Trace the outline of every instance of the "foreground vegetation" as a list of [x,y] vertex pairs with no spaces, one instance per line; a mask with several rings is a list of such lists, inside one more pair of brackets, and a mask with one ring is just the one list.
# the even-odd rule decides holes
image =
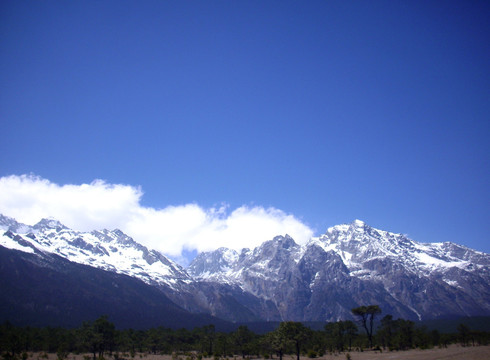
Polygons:
[[5,360],[25,360],[29,358],[28,353],[36,352],[57,353],[57,360],[65,360],[69,354],[91,354],[84,356],[84,360],[115,358],[115,360],[135,358],[137,354],[173,354],[173,359],[180,355],[182,360],[199,360],[204,357],[225,358],[236,356],[270,359],[276,357],[282,360],[284,354],[293,354],[298,360],[301,355],[313,358],[330,353],[363,351],[370,349],[377,351],[404,350],[417,348],[424,349],[436,347],[446,347],[451,344],[458,343],[463,346],[488,345],[490,341],[490,332],[473,331],[464,325],[459,325],[457,333],[451,334],[440,333],[436,330],[431,331],[418,327],[411,321],[400,319],[395,320],[389,315],[382,318],[376,332],[373,333],[373,317],[378,314],[377,309],[373,310],[374,315],[367,314],[362,315],[362,310],[370,310],[360,308],[359,313],[361,329],[352,321],[342,321],[326,324],[322,331],[314,331],[298,322],[282,322],[275,331],[264,334],[257,334],[251,331],[245,326],[240,326],[234,331],[230,333],[217,332],[212,324],[189,331],[185,329],[175,330],[161,327],[140,331],[130,329],[119,330],[104,316],[92,322],[85,322],[77,329],[16,327],[7,322],[0,326],[0,352]]

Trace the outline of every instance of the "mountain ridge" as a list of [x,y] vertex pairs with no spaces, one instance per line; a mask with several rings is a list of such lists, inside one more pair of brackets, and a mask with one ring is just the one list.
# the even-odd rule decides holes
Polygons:
[[[163,284],[172,287],[189,280],[186,272],[182,267],[155,250],[151,250],[135,241],[118,229],[110,231],[106,229],[89,232],[81,232],[70,229],[56,220],[50,219],[42,219],[32,226],[19,223],[13,219],[0,214],[0,227],[7,230],[2,239],[4,246],[23,250],[23,244],[30,244],[29,249],[34,247],[38,250],[57,254],[72,261],[139,278],[150,284],[159,285]],[[24,241],[19,243],[20,238]]]
[[[282,306],[282,317],[287,319],[314,320],[315,314],[323,313],[325,320],[352,316],[349,309],[362,302],[362,293],[373,303],[380,302],[397,315],[418,320],[432,317],[436,318],[452,315],[439,307],[444,303],[435,296],[430,295],[431,290],[447,301],[446,307],[451,313],[468,316],[477,312],[488,313],[490,309],[489,269],[490,255],[448,242],[426,244],[418,243],[403,235],[373,228],[358,219],[351,223],[330,227],[325,234],[313,238],[303,246],[291,243],[291,239],[280,236],[265,242],[251,252],[242,253],[236,262],[229,263],[225,271],[212,272],[206,267],[207,257],[218,258],[219,253],[200,254],[188,268],[189,275],[204,281],[222,281],[241,284],[243,288],[259,297],[282,299],[276,302]],[[288,309],[286,298],[293,296],[286,289],[274,294],[284,280],[288,283],[296,281],[294,297],[306,299],[294,309]],[[331,305],[336,311],[326,310],[319,296],[328,292],[345,301],[350,306],[340,306],[336,300]],[[285,243],[292,252],[281,252]],[[455,305],[455,298],[466,305]],[[275,243],[275,251],[268,250]],[[269,256],[256,256],[262,252]],[[257,271],[256,267],[262,267],[262,271]]]
[[303,245],[298,245],[289,235],[277,236],[252,249],[235,250],[224,248],[198,254],[186,270],[159,252],[147,248],[119,230],[103,230],[84,233],[69,229],[54,219],[44,219],[32,227],[0,214],[0,228],[5,231],[0,238],[0,244],[8,248],[34,253],[38,252],[53,253],[72,261],[137,278],[159,289],[176,304],[194,313],[206,313],[231,321],[333,321],[353,318],[350,309],[366,303],[379,304],[385,312],[401,317],[416,320],[457,316],[490,315],[490,255],[453,243],[418,243],[404,235],[374,228],[359,220],[328,228],[326,232]]

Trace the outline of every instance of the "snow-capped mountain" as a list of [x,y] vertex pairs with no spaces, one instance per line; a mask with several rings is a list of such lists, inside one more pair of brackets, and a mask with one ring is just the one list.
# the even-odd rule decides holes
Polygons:
[[42,258],[46,254],[55,254],[72,262],[82,264],[112,272],[131,276],[156,287],[160,290],[177,305],[189,311],[196,313],[205,313],[236,321],[245,321],[258,320],[270,313],[274,313],[274,308],[269,308],[270,304],[243,291],[240,287],[217,283],[202,282],[193,280],[182,267],[176,264],[157,251],[151,250],[140,244],[119,230],[106,230],[87,232],[82,232],[70,229],[54,219],[43,219],[38,223],[32,226],[26,225],[6,216],[0,215],[0,246],[28,253],[37,254]]
[[413,320],[457,316],[490,315],[490,255],[451,243],[421,244],[403,235],[373,228],[361,221],[331,227],[322,236],[314,238],[301,247],[288,235],[276,237],[253,249],[244,249],[239,252],[224,248],[198,255],[186,270],[169,260],[159,252],[146,248],[119,230],[83,232],[72,230],[53,219],[44,219],[32,227],[0,215],[0,246],[36,254],[55,254],[74,262],[134,277],[158,288],[175,303],[191,312],[206,313],[231,321],[280,320],[309,321],[331,321],[352,318],[351,309],[360,305],[379,304],[384,313]]
[[474,266],[485,270],[490,264],[490,259],[488,255],[465,247],[447,242],[441,243],[422,244],[414,241],[401,234],[397,234],[372,228],[360,220],[356,220],[352,224],[335,226],[328,229],[327,233],[318,238],[313,238],[309,244],[315,244],[321,247],[326,251],[332,250],[339,254],[344,262],[351,272],[360,271],[361,275],[365,269],[363,264],[369,260],[389,258],[401,261],[411,271],[425,275],[431,274],[435,271],[441,272],[453,267],[472,271]]
[[22,224],[11,218],[0,215],[0,227],[4,232],[0,238],[0,245],[9,248],[34,253],[38,251],[57,254],[73,262],[87,265],[114,272],[131,276],[140,279],[149,284],[177,288],[180,284],[190,282],[191,280],[185,270],[179,265],[173,262],[157,251],[149,249],[138,243],[118,229],[110,231],[106,230],[88,232],[81,232],[69,229],[58,221],[53,219],[43,219],[33,226]]
[[276,306],[282,319],[303,320],[334,320],[350,317],[350,310],[360,304],[371,303],[379,304],[388,313],[413,319],[423,319],[450,316],[465,316],[490,313],[490,255],[451,243],[420,244],[402,235],[372,228],[363,222],[356,219],[353,223],[330,227],[324,235],[311,239],[305,246],[298,246],[290,236],[279,236],[252,250],[244,249],[241,254],[233,253],[226,249],[220,249],[214,252],[200,254],[188,268],[189,274],[195,278],[210,282],[225,282],[236,285],[260,298],[272,301]]

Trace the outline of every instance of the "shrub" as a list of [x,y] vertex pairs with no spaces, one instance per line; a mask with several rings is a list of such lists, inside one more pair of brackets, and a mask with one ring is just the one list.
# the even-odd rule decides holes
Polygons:
[[14,354],[9,353],[11,352],[5,352],[3,353],[2,354],[2,358],[5,360],[16,360],[19,358]]
[[[68,353],[61,348],[57,351],[57,360],[65,360],[67,358],[68,354]],[[25,360],[24,358],[23,360]]]
[[311,350],[308,350],[307,354],[308,358],[315,358],[317,357],[317,353],[313,350],[309,349]]

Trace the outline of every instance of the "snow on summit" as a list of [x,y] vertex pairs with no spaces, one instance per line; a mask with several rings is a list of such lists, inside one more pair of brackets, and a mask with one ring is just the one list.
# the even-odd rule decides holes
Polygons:
[[[139,244],[119,230],[112,230],[92,231],[91,233],[81,232],[69,229],[58,221],[53,219],[43,219],[31,227],[17,222],[4,216],[0,220],[0,226],[7,231],[0,240],[0,245],[14,249],[31,252],[35,249],[44,252],[54,253],[74,262],[124,274],[139,278],[148,283],[163,283],[169,285],[174,284],[179,281],[186,281],[188,276],[182,268],[154,250],[150,250]],[[16,234],[11,230],[17,230]]]

